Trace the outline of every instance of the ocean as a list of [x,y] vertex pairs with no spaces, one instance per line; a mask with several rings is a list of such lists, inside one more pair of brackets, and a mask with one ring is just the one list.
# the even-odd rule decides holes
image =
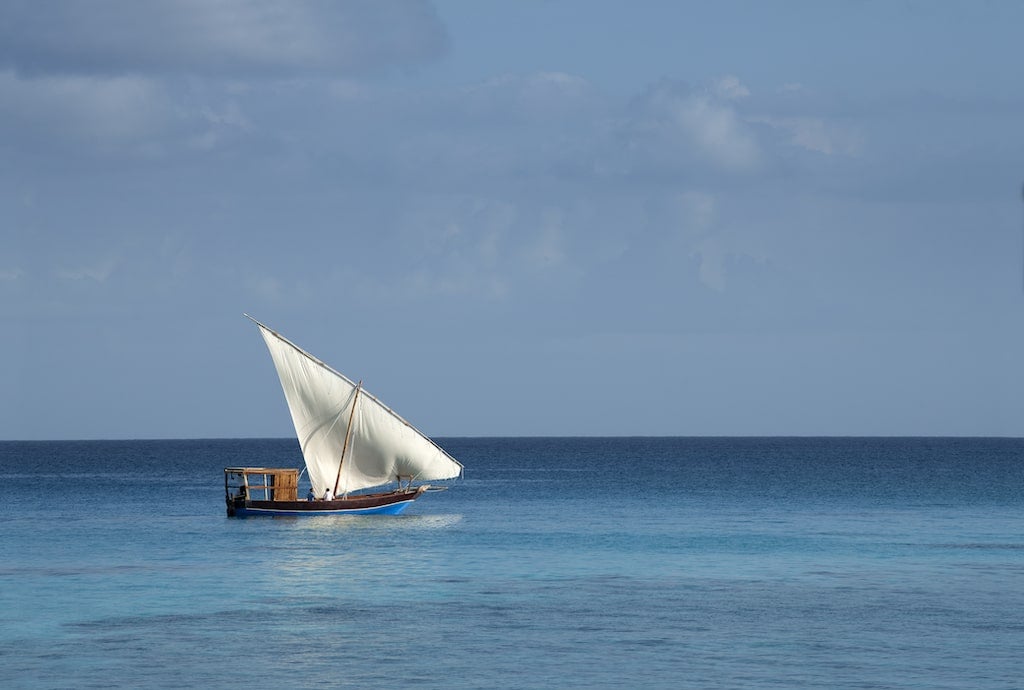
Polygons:
[[366,688],[1024,688],[1024,440],[911,438],[451,438],[438,441],[467,467],[447,492],[427,494],[400,516],[228,519],[223,502],[223,467],[241,465],[302,466],[295,440],[0,442],[0,686],[15,688],[339,687]]

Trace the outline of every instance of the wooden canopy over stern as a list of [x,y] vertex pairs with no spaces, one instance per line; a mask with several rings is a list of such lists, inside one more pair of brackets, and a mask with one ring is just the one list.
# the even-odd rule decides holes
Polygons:
[[297,501],[299,469],[290,468],[237,467],[225,468],[225,496],[230,501],[233,497],[254,498],[258,497],[268,501]]

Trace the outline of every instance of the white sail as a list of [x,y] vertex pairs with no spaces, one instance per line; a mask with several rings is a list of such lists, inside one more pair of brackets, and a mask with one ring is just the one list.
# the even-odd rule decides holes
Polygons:
[[[432,441],[363,389],[358,391],[355,383],[254,319],[259,327],[273,359],[289,408],[313,489],[319,497],[328,487],[342,494],[388,483],[400,476],[404,479],[435,480],[456,478],[461,475],[462,466]],[[352,429],[348,430],[350,418]]]

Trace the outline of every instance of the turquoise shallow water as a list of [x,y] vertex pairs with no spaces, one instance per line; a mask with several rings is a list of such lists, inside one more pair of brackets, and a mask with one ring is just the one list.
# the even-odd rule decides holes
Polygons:
[[1024,673],[1024,441],[991,439],[447,439],[441,443],[467,466],[467,476],[445,493],[427,495],[401,516],[232,520],[223,516],[223,466],[300,463],[293,440],[0,443],[0,662],[4,686],[30,688],[218,686],[520,688],[578,687],[921,688],[1018,688]]

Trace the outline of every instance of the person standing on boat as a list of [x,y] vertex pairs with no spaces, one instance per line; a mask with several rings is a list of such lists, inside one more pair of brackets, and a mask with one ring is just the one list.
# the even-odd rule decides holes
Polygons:
[[330,488],[331,487],[329,487],[325,489],[323,500],[330,501],[332,501],[334,498],[333,494]]
[[316,497],[314,491],[312,487],[310,487],[306,497],[307,501],[314,501]]

